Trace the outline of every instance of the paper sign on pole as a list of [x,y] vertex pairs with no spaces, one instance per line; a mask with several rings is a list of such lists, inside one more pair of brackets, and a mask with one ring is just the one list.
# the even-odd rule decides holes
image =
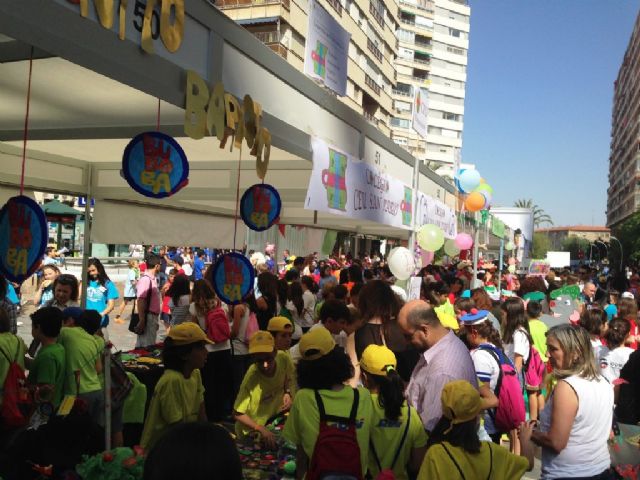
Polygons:
[[411,277],[408,287],[408,301],[420,299],[420,294],[422,282],[422,277]]
[[309,0],[309,15],[308,32],[306,40],[304,68],[304,73],[321,82],[340,96],[346,95],[349,41],[351,36],[321,5],[314,0]]
[[421,137],[426,138],[427,132],[428,97],[428,90],[423,88],[415,87],[415,91],[414,96],[412,112],[412,127]]

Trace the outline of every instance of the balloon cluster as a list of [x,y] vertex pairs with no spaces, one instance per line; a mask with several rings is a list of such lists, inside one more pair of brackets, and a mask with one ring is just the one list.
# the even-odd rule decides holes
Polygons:
[[467,250],[471,248],[473,244],[473,238],[468,234],[463,232],[458,234],[455,239],[445,239],[444,233],[441,228],[433,224],[425,224],[417,230],[417,243],[421,250],[422,265],[425,266],[432,262],[434,257],[434,253],[444,247],[444,253],[452,258],[459,255],[462,250]]
[[474,212],[489,208],[492,202],[493,188],[482,179],[479,172],[474,169],[460,169],[456,174],[454,178],[455,184],[457,188],[462,194],[466,194],[464,205],[467,211]]

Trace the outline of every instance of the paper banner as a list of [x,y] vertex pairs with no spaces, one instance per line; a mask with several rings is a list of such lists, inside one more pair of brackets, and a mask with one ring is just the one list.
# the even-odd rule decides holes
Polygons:
[[545,260],[531,260],[529,267],[529,275],[545,276],[549,274],[551,267],[549,263]]
[[122,175],[130,186],[139,193],[145,196],[153,198],[163,198],[172,196],[188,184],[189,166],[185,153],[175,139],[160,132],[150,131],[138,135],[131,140],[124,151],[122,163]]
[[35,201],[25,196],[17,196],[9,199],[0,211],[0,271],[10,282],[21,283],[35,272],[40,264],[47,245],[47,225],[44,211]]
[[234,305],[241,303],[244,298],[251,293],[254,286],[254,281],[255,275],[254,270],[249,260],[241,254],[234,252],[220,257],[214,266],[212,274],[214,290],[220,299],[227,304]]
[[278,220],[281,209],[281,199],[279,194],[273,186],[266,184],[255,184],[245,191],[240,202],[240,214],[245,224],[251,229],[255,231],[263,231],[268,229]]

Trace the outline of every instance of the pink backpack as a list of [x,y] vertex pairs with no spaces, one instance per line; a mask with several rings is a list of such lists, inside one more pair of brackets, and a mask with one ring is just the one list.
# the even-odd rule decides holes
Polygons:
[[253,335],[253,334],[259,330],[259,326],[256,315],[252,310],[249,315],[249,318],[246,326],[245,333],[244,343],[248,344],[250,339]]
[[529,390],[538,390],[543,382],[546,367],[538,351],[531,345],[530,347],[529,356],[523,367],[523,370],[525,374],[525,388]]
[[479,348],[490,353],[499,365],[500,370],[494,394],[498,397],[499,403],[498,408],[488,411],[498,431],[503,432],[507,432],[516,428],[524,421],[526,417],[524,399],[520,383],[515,368],[509,359],[498,349],[489,345],[482,345]]

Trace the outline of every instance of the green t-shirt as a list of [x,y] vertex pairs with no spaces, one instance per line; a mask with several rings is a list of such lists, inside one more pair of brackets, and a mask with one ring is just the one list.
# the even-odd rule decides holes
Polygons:
[[542,358],[543,361],[545,361],[547,357],[547,353],[546,334],[548,330],[548,327],[545,323],[538,319],[530,319],[529,322],[529,327],[534,346]]
[[100,357],[101,351],[94,337],[80,327],[63,327],[58,338],[58,343],[64,347],[66,355],[65,382],[64,393],[76,395],[76,381],[75,372],[80,371],[79,386],[79,393],[88,393],[103,389],[96,370],[96,363]]
[[188,379],[180,372],[170,369],[166,369],[155,388],[144,427],[141,440],[141,444],[148,452],[171,425],[181,422],[193,422],[198,420],[200,408],[204,400],[204,390],[201,379],[201,375],[198,369],[194,370]]
[[24,369],[24,358],[27,348],[23,340],[19,337],[9,332],[0,333],[0,357],[0,405],[2,401],[1,391],[4,385],[8,371],[10,363],[17,359],[17,363]]
[[[234,404],[234,410],[239,413],[247,415],[259,425],[264,425],[269,418],[278,413],[283,403],[283,397],[286,390],[293,392],[295,385],[295,371],[291,357],[287,352],[278,351],[275,359],[276,365],[276,371],[272,378],[260,373],[255,364],[250,366],[245,375]],[[236,434],[240,437],[244,437],[252,431],[236,421]]]
[[[302,447],[306,455],[311,459],[319,432],[319,413],[313,389],[305,389],[298,390],[283,432],[284,438],[290,442]],[[363,474],[366,473],[369,460],[369,441],[372,423],[372,403],[369,391],[359,386],[359,401],[356,418],[356,431],[357,441],[360,448],[361,462]],[[346,386],[339,391],[319,389],[327,416],[330,415],[348,418],[352,407],[354,395],[352,388]]]
[[30,384],[37,385],[51,385],[54,387],[53,398],[53,403],[54,407],[58,407],[63,397],[64,388],[66,352],[62,345],[57,343],[42,347],[34,360],[30,370],[28,379]]
[[[371,396],[373,412],[371,430],[371,439],[381,465],[383,469],[390,468],[399,446],[406,427],[408,408],[406,402],[401,409],[401,417],[397,420],[389,420],[385,418],[384,408],[380,405],[377,393],[372,393]],[[423,424],[416,410],[411,408],[411,418],[405,440],[393,470],[396,480],[408,480],[406,465],[410,462],[411,450],[423,447],[427,444],[428,437],[424,429]],[[379,469],[372,452],[369,454],[369,471],[374,478],[378,475]]]

